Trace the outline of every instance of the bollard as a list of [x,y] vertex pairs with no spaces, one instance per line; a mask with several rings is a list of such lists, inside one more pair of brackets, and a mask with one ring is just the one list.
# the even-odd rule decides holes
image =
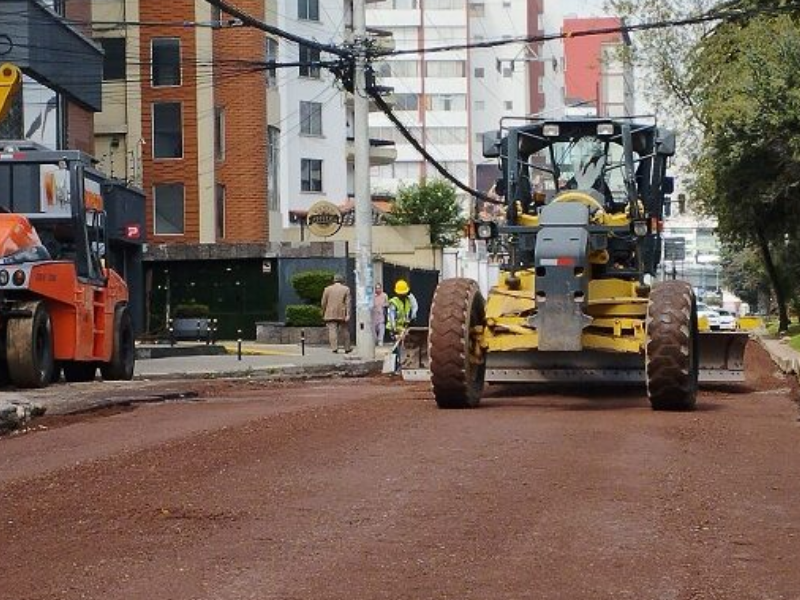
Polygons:
[[237,346],[237,357],[238,361],[242,361],[242,346],[241,329],[237,330],[237,331],[239,335]]
[[210,332],[209,330],[210,338],[210,342],[213,346],[214,342],[215,344],[217,325],[217,320],[216,318],[211,320],[210,325]]
[[197,322],[196,328],[197,326],[197,341],[200,342],[202,341],[201,334],[201,322],[199,319]]
[[305,357],[305,331],[301,329],[300,337],[301,345],[301,355]]
[[173,320],[169,318],[169,325],[168,329],[169,333],[169,340],[170,346],[174,347],[175,343],[174,329],[173,324]]

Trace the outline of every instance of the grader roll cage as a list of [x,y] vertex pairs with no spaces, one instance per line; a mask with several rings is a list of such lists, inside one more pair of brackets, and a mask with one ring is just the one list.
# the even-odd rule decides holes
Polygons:
[[744,351],[748,334],[711,332],[698,319],[693,287],[682,281],[655,281],[661,256],[661,229],[665,198],[672,191],[673,181],[666,175],[668,162],[675,152],[675,135],[648,118],[505,119],[499,131],[484,135],[484,157],[498,159],[502,175],[494,188],[504,200],[504,213],[494,220],[475,221],[475,234],[501,263],[499,279],[485,300],[476,281],[460,278],[441,281],[434,294],[428,328],[411,328],[402,342],[402,368],[405,379],[429,379],[439,408],[466,408],[478,406],[485,383],[645,383],[654,410],[691,410],[695,407],[698,382],[730,383],[744,380]]

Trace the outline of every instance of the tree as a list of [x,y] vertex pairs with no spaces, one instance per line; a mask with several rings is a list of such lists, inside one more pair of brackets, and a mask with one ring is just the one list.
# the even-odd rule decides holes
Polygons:
[[467,220],[463,215],[457,200],[455,188],[444,180],[423,180],[419,183],[400,188],[397,194],[392,211],[386,218],[388,225],[414,225],[423,224],[429,226],[431,244],[435,247],[447,247],[456,245],[462,237]]
[[800,199],[800,28],[792,16],[759,16],[746,21],[722,24],[699,45],[692,68],[703,121],[706,125],[703,156],[696,166],[697,182],[696,191],[706,210],[717,217],[720,237],[729,243],[758,248],[778,305],[780,330],[786,330],[789,324],[788,303],[796,285],[781,258],[786,255],[786,247],[797,241],[800,228],[800,215],[796,208]]

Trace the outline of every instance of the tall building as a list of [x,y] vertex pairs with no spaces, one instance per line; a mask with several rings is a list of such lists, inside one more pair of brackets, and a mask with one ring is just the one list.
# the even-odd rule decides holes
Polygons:
[[615,17],[605,18],[565,18],[563,24],[563,32],[568,36],[563,40],[564,54],[565,102],[573,112],[603,116],[619,116],[632,115],[634,111],[634,95],[633,72],[631,63],[625,59],[623,49],[625,42],[622,34],[617,32],[597,35],[573,37],[568,34],[575,32],[620,27],[621,21]]
[[[103,110],[96,120],[96,152],[106,171],[141,185],[147,194],[147,217],[148,239],[155,244],[207,244],[217,242],[266,242],[268,237],[266,154],[267,150],[266,95],[263,65],[265,49],[263,33],[251,28],[233,27],[206,3],[193,0],[93,0],[92,19],[109,25],[95,28],[95,35],[105,51],[103,98]],[[236,5],[261,19],[264,15],[264,0],[240,0]],[[147,22],[147,26],[113,24]]]

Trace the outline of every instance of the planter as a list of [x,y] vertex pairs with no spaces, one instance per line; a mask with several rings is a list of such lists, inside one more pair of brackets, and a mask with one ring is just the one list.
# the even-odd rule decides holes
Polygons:
[[175,339],[180,340],[197,340],[206,341],[209,337],[210,331],[211,319],[207,318],[177,318],[172,320],[172,334]]
[[328,344],[328,333],[326,327],[289,327],[282,323],[276,322],[256,322],[256,341],[269,344],[300,344],[302,335],[305,335],[305,344],[324,346]]

